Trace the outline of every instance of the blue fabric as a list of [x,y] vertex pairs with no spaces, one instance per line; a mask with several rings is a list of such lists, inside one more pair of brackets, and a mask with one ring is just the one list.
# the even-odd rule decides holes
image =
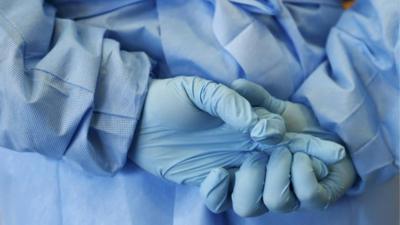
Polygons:
[[110,224],[133,225],[163,224],[172,225],[185,225],[189,223],[195,225],[259,225],[266,224],[290,225],[294,223],[303,225],[373,225],[380,224],[397,225],[399,190],[399,178],[394,179],[382,185],[373,187],[361,195],[343,198],[323,211],[300,211],[288,214],[268,213],[260,217],[243,219],[231,211],[223,214],[214,214],[207,209],[201,200],[198,187],[175,185],[165,181],[148,173],[129,163],[118,173],[113,177],[101,177],[88,174],[73,168],[68,164],[62,161],[51,160],[34,153],[20,153],[1,148],[0,181],[1,186],[0,205],[0,220],[2,224],[40,224],[57,225],[66,224],[73,225]]
[[[54,19],[54,8],[44,5],[39,1],[34,1],[30,4],[26,4],[22,1],[1,1],[0,6],[0,45],[3,50],[0,66],[2,84],[0,86],[0,124],[0,146],[19,151],[32,151],[54,158],[64,158],[78,166],[99,174],[111,174],[124,166],[145,95],[151,64],[145,53],[132,53],[120,50],[118,42],[105,38],[104,29],[76,24],[70,20]],[[32,19],[20,20],[28,12]]]
[[[380,182],[391,177],[399,171],[399,161],[400,143],[399,139],[400,131],[399,121],[400,109],[400,72],[399,67],[400,35],[399,30],[400,24],[399,1],[391,1],[385,4],[377,1],[364,1],[360,2],[343,15],[336,26],[332,29],[326,46],[327,58],[304,82],[295,95],[294,99],[309,105],[316,114],[321,125],[328,129],[337,133],[346,144],[361,180],[358,187],[353,188],[355,193],[363,190],[367,184]],[[325,100],[331,98],[335,96],[334,104]]]
[[[398,173],[399,140],[398,115],[400,56],[398,1],[358,0],[354,8],[343,14],[336,0],[254,1],[112,1],[50,1],[58,10],[39,1],[0,1],[0,106],[1,123],[0,152],[0,224],[170,224],[178,225],[231,224],[305,224],[354,225],[397,224],[399,182],[397,177],[385,183],[394,173]],[[201,201],[198,188],[187,186],[176,186],[148,174],[125,160],[146,90],[150,63],[146,55],[132,51],[144,51],[158,63],[153,73],[163,77],[194,74],[225,83],[241,77],[257,82],[279,98],[299,101],[311,107],[324,127],[336,133],[345,141],[361,180],[355,190],[362,195],[343,198],[325,211],[301,211],[289,214],[269,214],[251,219],[239,218],[231,212],[217,215],[209,212]],[[114,177],[100,177],[71,166],[71,163],[99,173],[112,173],[125,165]],[[65,156],[63,160],[53,160],[34,153],[19,153],[8,150],[35,151],[53,158]],[[328,31],[340,17],[340,21],[331,31],[325,48]],[[371,183],[381,183],[368,189],[363,188]],[[54,18],[55,14],[75,21]],[[13,138],[2,134],[11,133]]]

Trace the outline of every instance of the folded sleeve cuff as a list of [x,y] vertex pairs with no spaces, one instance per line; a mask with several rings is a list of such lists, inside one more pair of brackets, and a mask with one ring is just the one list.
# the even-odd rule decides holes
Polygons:
[[381,183],[388,180],[396,174],[398,169],[396,167],[393,156],[389,148],[386,143],[380,130],[378,130],[377,134],[367,143],[357,150],[350,152],[353,163],[356,170],[358,174],[359,178],[355,185],[349,190],[348,194],[358,194],[364,191],[368,187],[375,183]]
[[[148,88],[149,76],[151,68],[151,62],[145,53],[137,52],[132,52],[120,51],[118,43],[114,41],[105,39],[103,45],[103,49],[102,60],[94,98],[93,112],[88,124],[81,124],[88,127],[87,141],[81,140],[76,140],[76,143],[85,145],[80,148],[78,147],[70,148],[63,158],[88,171],[103,175],[108,175],[113,174],[126,164],[127,154],[133,138],[137,122],[139,120],[141,111]],[[81,138],[85,135],[79,135]]]

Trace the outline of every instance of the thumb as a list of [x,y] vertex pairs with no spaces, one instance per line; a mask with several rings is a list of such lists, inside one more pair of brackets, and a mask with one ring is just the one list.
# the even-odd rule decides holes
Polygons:
[[301,152],[306,153],[307,155],[315,157],[325,163],[329,165],[336,163],[346,157],[346,153],[345,148],[341,145],[334,142],[328,141],[315,137],[311,135],[296,133],[287,133],[285,137],[288,147],[292,153]]
[[252,106],[262,107],[270,111],[270,112],[282,115],[285,110],[286,106],[286,102],[282,100],[278,99],[274,97],[266,90],[261,86],[253,82],[243,79],[237,79],[231,83],[231,88],[237,92],[249,101]]
[[347,157],[337,163],[330,166],[329,169],[329,174],[320,181],[316,175],[316,172],[312,165],[310,157],[303,153],[295,153],[292,165],[292,182],[294,191],[303,208],[318,208],[322,209],[328,207],[328,205],[334,202],[342,196],[354,183],[356,175],[350,159]]
[[[245,133],[249,133],[253,140],[257,142],[268,143],[273,144],[281,141],[286,130],[286,126],[282,117],[276,114],[270,113],[266,118],[260,118],[247,100],[243,97],[233,90],[221,84],[218,84],[211,81],[196,77],[180,77],[180,83],[189,98],[199,109],[219,118],[235,129]],[[252,135],[256,133],[256,137]]]
[[205,180],[201,183],[200,188],[200,193],[203,200],[205,204],[209,210],[215,213],[220,213],[226,210],[231,207],[230,187],[235,175],[231,172],[221,167],[220,168],[216,168],[210,171]]

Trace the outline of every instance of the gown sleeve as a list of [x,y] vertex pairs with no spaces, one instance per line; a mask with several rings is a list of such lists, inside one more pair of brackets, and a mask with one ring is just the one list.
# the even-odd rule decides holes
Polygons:
[[51,158],[63,159],[91,172],[104,175],[112,174],[124,166],[147,90],[151,63],[146,54],[139,52],[129,52],[120,50],[119,43],[106,37],[103,29],[84,25],[79,25],[70,20],[56,18],[54,8],[40,0],[1,0],[0,6],[0,146],[17,151],[30,152],[37,152]]
[[346,144],[360,179],[351,192],[360,193],[371,184],[383,182],[398,173],[399,169],[400,105],[400,80],[400,1],[384,0],[358,0],[352,8],[344,13],[335,27],[331,31],[326,45],[327,58],[304,82],[295,94],[294,99],[310,106],[318,118],[322,126],[329,130],[336,132]]

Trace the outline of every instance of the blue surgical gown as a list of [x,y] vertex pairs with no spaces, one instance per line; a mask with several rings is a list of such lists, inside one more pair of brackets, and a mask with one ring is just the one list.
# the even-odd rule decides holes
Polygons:
[[[359,0],[352,9],[343,13],[337,0],[284,0],[254,1],[250,0],[156,1],[125,0],[111,1],[88,0],[68,1],[60,0],[44,1],[2,0],[0,4],[0,156],[0,224],[14,225],[29,224],[136,224],[196,225],[215,224],[305,224],[354,225],[397,224],[399,191],[398,181],[399,131],[400,12],[398,1]],[[347,195],[324,211],[300,211],[288,214],[271,213],[252,219],[240,218],[231,211],[217,215],[208,211],[202,203],[196,187],[176,185],[153,176],[137,167],[126,159],[147,89],[149,76],[163,78],[183,75],[199,75],[225,84],[240,77],[252,80],[262,85],[278,97],[303,103],[312,108],[322,126],[338,134],[346,144],[359,176],[358,182]]]

